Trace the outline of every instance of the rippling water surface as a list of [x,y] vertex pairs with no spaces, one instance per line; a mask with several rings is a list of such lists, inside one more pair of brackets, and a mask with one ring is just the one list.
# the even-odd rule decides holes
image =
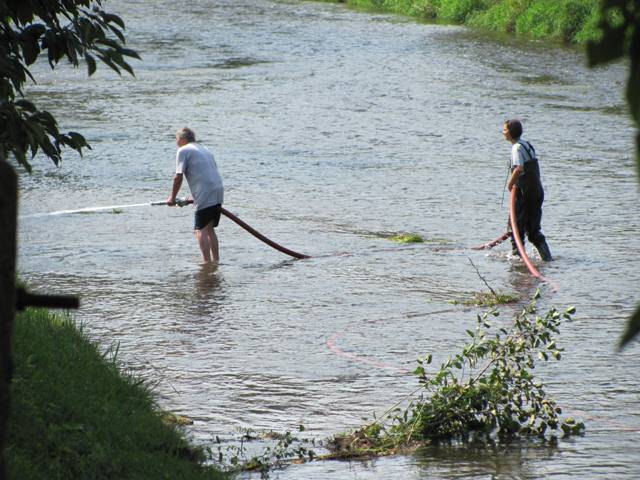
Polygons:
[[[141,52],[144,62],[135,62],[136,78],[118,77],[104,68],[88,81],[84,71],[36,69],[38,82],[28,93],[60,118],[63,129],[83,131],[94,148],[81,159],[69,151],[60,169],[39,158],[33,176],[21,175],[19,272],[35,287],[83,296],[77,319],[104,346],[119,342],[121,359],[132,369],[156,382],[162,407],[192,417],[194,439],[209,445],[216,436],[232,442],[239,428],[286,430],[304,424],[309,435],[320,439],[355,426],[383,411],[417,387],[410,372],[418,355],[433,351],[437,361],[457,351],[480,310],[452,304],[486,288],[470,263],[470,258],[494,289],[530,298],[538,284],[519,263],[509,259],[504,245],[489,254],[468,248],[496,237],[505,230],[507,208],[500,204],[510,146],[501,137],[502,120],[515,116],[524,119],[525,135],[539,152],[547,198],[542,223],[557,261],[538,268],[560,286],[557,292],[544,286],[540,307],[577,305],[575,320],[563,326],[560,340],[566,351],[561,362],[536,369],[565,410],[587,422],[586,436],[560,442],[557,449],[528,444],[488,449],[433,447],[413,456],[386,458],[364,463],[320,462],[288,468],[272,476],[283,479],[456,478],[639,478],[638,343],[618,354],[614,345],[640,294],[638,191],[633,159],[632,134],[623,96],[625,66],[588,70],[581,52],[535,43],[482,37],[458,27],[420,24],[393,16],[351,12],[337,5],[249,0],[194,1],[177,8],[173,1],[135,2],[111,1],[108,7],[127,21],[129,45]],[[225,207],[271,238],[313,258],[296,262],[269,248],[224,218],[219,229],[222,263],[217,272],[200,267],[190,208],[144,207],[70,215],[37,216],[56,210],[150,202],[168,197],[174,164],[173,131],[188,124],[215,153],[227,188]],[[426,243],[400,246],[385,238],[403,232],[419,233]],[[517,307],[504,307],[501,318],[506,322]]]

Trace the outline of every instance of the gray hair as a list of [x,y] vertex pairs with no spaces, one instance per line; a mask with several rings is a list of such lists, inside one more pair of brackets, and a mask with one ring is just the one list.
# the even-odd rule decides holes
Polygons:
[[195,142],[196,140],[195,133],[189,128],[186,127],[179,129],[176,134],[179,138],[184,139],[188,142]]

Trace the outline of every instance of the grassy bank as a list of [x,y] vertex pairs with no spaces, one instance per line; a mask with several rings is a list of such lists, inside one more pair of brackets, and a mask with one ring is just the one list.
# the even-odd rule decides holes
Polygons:
[[492,31],[510,33],[537,38],[553,39],[569,43],[583,43],[598,36],[597,26],[600,0],[338,0],[338,3],[344,3],[357,8],[391,12],[415,17],[427,20],[461,24]]
[[210,479],[225,478],[219,472],[200,463],[204,458],[203,451],[193,447],[176,427],[164,424],[155,407],[152,394],[139,379],[122,373],[114,359],[104,355],[76,327],[70,319],[41,310],[29,310],[16,317],[13,336],[14,370],[7,455],[11,479],[34,479]]

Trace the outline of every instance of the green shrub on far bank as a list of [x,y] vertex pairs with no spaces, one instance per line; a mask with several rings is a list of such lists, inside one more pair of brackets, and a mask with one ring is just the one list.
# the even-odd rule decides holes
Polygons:
[[436,10],[437,14],[437,18],[456,23],[465,23],[468,18],[475,12],[485,10],[489,2],[486,0],[466,0],[448,1],[444,0],[440,2],[440,8]]
[[518,16],[522,14],[526,7],[522,2],[498,2],[488,7],[487,9],[475,12],[470,17],[467,22],[469,26],[498,32],[515,33],[515,27]]
[[383,0],[337,0],[354,7],[391,12],[426,19],[468,25],[475,28],[541,38],[555,39],[570,43],[583,43],[598,37],[599,0]]
[[592,11],[597,11],[598,1],[578,0],[540,0],[531,4],[516,21],[516,34],[527,34],[535,38],[556,38],[568,40],[573,40],[582,29],[586,20]]
[[76,327],[68,317],[50,314],[45,310],[27,310],[16,317],[13,338],[14,368],[11,390],[12,400],[9,421],[7,457],[10,479],[129,479],[202,479],[225,478],[217,471],[200,463],[205,459],[205,451],[191,445],[177,428],[164,423],[155,408],[152,394],[142,381],[121,372],[114,358],[106,358]]

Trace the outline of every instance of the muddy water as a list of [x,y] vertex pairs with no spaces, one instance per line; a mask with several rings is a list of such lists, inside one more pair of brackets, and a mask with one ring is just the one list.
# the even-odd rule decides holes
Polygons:
[[[486,288],[470,263],[470,258],[494,289],[529,298],[539,285],[502,245],[489,254],[469,249],[504,232],[507,210],[501,203],[509,146],[500,136],[503,118],[518,116],[525,121],[525,135],[539,152],[547,197],[542,224],[557,262],[537,266],[560,287],[556,292],[544,286],[540,307],[577,305],[575,320],[564,325],[560,340],[566,350],[561,362],[536,369],[564,409],[587,423],[587,435],[548,448],[530,443],[486,449],[450,447],[431,448],[417,454],[362,463],[318,462],[274,473],[281,479],[458,478],[638,478],[637,443],[640,438],[637,343],[618,354],[613,346],[640,295],[638,191],[632,154],[632,129],[623,105],[624,65],[589,71],[581,53],[558,47],[482,37],[457,27],[418,24],[392,16],[350,12],[339,6],[313,3],[230,0],[215,2],[194,1],[179,11],[169,1],[109,2],[127,21],[130,46],[139,50],[145,62],[135,62],[136,78],[119,78],[103,69],[92,78],[65,68],[53,73],[40,64],[30,96],[57,114],[65,130],[82,130],[94,148],[81,159],[68,152],[60,169],[39,158],[33,176],[21,175],[19,271],[35,287],[83,296],[77,319],[104,347],[119,342],[119,357],[131,369],[155,382],[162,407],[192,417],[194,439],[209,445],[216,436],[232,442],[239,428],[283,431],[304,424],[310,437],[324,438],[379,414],[417,387],[411,371],[417,356],[432,351],[437,361],[457,351],[480,310],[452,304]],[[227,190],[225,207],[271,238],[313,258],[296,262],[263,245],[227,219],[219,228],[223,264],[215,271],[201,267],[191,230],[193,210],[150,206],[37,217],[50,211],[151,202],[168,196],[174,161],[173,132],[182,125],[189,125],[216,154]],[[385,237],[406,231],[424,236],[424,244],[397,245]],[[506,325],[514,308],[503,308],[501,319]]]

